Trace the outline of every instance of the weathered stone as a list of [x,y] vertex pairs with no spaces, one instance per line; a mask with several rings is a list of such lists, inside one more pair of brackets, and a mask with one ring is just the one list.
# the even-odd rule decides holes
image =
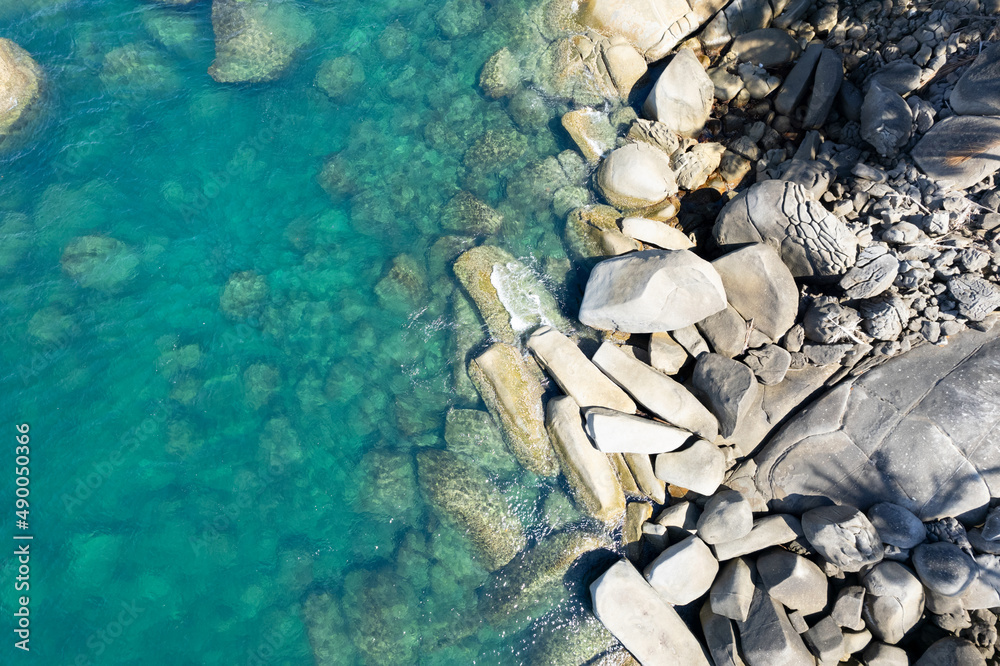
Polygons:
[[545,430],[542,397],[543,390],[537,378],[529,369],[520,352],[514,346],[498,343],[470,362],[469,375],[490,411],[502,427],[511,450],[525,468],[541,476],[554,476],[560,470]]
[[706,504],[697,524],[697,534],[706,544],[715,544],[742,538],[749,534],[753,527],[753,513],[750,503],[740,492],[733,490],[723,490],[713,495]]
[[212,24],[215,37],[215,60],[207,71],[216,81],[229,83],[269,81],[281,77],[290,66],[297,51],[310,43],[315,35],[315,28],[295,4],[273,4],[256,0],[212,0]]
[[680,447],[692,436],[690,432],[659,422],[601,407],[586,409],[586,431],[598,450],[608,453],[639,453],[648,455],[672,451]]
[[995,506],[988,513],[982,529],[981,535],[983,539],[990,541],[1000,540],[1000,506]]
[[6,142],[8,138],[26,132],[37,117],[44,89],[44,77],[42,69],[26,51],[14,42],[5,38],[0,38],[0,144]]
[[766,0],[748,0],[741,2],[730,3],[709,22],[698,36],[703,46],[714,49],[725,45],[736,36],[767,27],[770,23],[774,15],[774,11],[770,3]]
[[480,86],[489,98],[496,99],[512,96],[520,86],[522,75],[517,60],[508,48],[504,47],[492,55],[485,64],[480,75]]
[[737,622],[743,655],[748,665],[797,666],[813,663],[813,659],[799,634],[794,630],[783,608],[760,587],[754,589],[754,596],[747,619],[741,622]]
[[419,483],[429,502],[446,519],[468,535],[488,569],[494,570],[507,564],[526,544],[523,527],[498,490],[481,469],[446,451],[423,449],[417,455]]
[[625,331],[630,333],[672,331],[692,324],[726,307],[725,292],[720,278],[710,264],[689,251],[669,251],[649,250],[605,260],[593,268],[587,283],[578,319],[586,325],[605,330]]
[[883,86],[876,81],[872,85],[865,97],[861,110],[861,137],[873,146],[881,156],[894,156],[901,147],[905,145],[911,136],[912,116],[910,108],[899,94]]
[[927,532],[925,526],[916,515],[904,507],[892,503],[882,502],[871,506],[866,513],[871,523],[876,530],[883,543],[907,549],[912,548],[926,540]]
[[746,350],[748,333],[748,323],[730,303],[725,309],[707,317],[696,324],[698,330],[711,347],[715,353],[728,358],[732,358],[742,354]]
[[562,116],[561,123],[588,163],[596,165],[604,154],[613,149],[615,144],[616,134],[606,115],[591,108],[571,110]]
[[643,112],[648,117],[664,124],[671,129],[685,136],[696,136],[702,129],[710,114],[714,99],[714,85],[704,68],[692,50],[686,48],[680,50],[673,58],[661,74],[643,105]]
[[471,235],[488,234],[496,233],[500,228],[504,217],[495,209],[468,192],[460,192],[445,205],[441,218],[442,227],[449,230]]
[[937,123],[921,138],[911,151],[912,156],[922,171],[941,186],[949,186],[955,189],[966,189],[1000,170],[1000,118],[988,116],[952,116]]
[[[84,236],[73,239],[64,250],[60,260],[63,271],[82,287],[107,292],[115,292],[134,276],[140,259],[124,242],[105,236]],[[249,271],[235,273],[229,280],[220,299],[220,305],[225,313],[233,319],[259,315],[263,298],[268,294],[266,278]],[[241,289],[248,279],[254,283],[253,288],[247,290]],[[246,296],[248,302],[243,306],[241,296]],[[263,282],[262,291],[257,281]]]
[[683,250],[693,248],[695,245],[681,230],[662,221],[633,217],[628,217],[622,220],[622,232],[632,238],[665,250]]
[[922,68],[915,64],[906,60],[899,60],[887,64],[878,70],[871,78],[871,82],[877,82],[884,87],[900,95],[906,95],[915,90],[920,86],[923,72]]
[[607,628],[640,662],[650,664],[683,664],[693,666],[711,666],[701,645],[674,610],[643,578],[628,561],[623,559],[616,563],[590,586],[595,614]]
[[652,507],[650,503],[645,501],[636,501],[627,503],[625,520],[622,528],[621,541],[627,557],[633,562],[637,562],[643,558],[643,531],[642,526],[648,521],[652,514]]
[[735,54],[740,61],[748,62],[765,67],[773,67],[792,62],[800,54],[800,49],[796,41],[784,30],[773,28],[765,28],[741,34],[734,39],[730,51]]
[[891,287],[898,273],[899,261],[894,255],[889,253],[881,246],[881,253],[876,255],[872,248],[880,246],[872,246],[859,253],[857,262],[841,279],[839,285],[844,291],[848,299],[864,299],[879,295]]
[[715,445],[703,439],[699,439],[690,446],[681,450],[656,455],[655,470],[656,477],[672,485],[687,489],[703,495],[711,495],[723,481],[726,462],[724,453]]
[[995,42],[979,54],[971,66],[965,71],[952,90],[948,103],[955,112],[962,115],[978,115],[993,116],[1000,115],[1000,45]]
[[759,396],[759,386],[751,370],[745,365],[717,354],[705,354],[698,358],[692,377],[692,384],[704,397],[713,414],[718,418],[720,434],[724,437],[729,437],[735,432],[751,409],[756,407]]
[[450,409],[446,417],[445,424],[445,440],[448,450],[480,465],[499,477],[509,477],[519,470],[519,465],[504,441],[502,433],[489,413],[481,410],[465,409]]
[[632,413],[636,412],[636,405],[625,393],[590,361],[573,341],[558,331],[548,326],[543,326],[534,332],[527,341],[527,347],[533,352],[543,368],[549,373],[566,394],[574,398],[580,407],[585,408],[595,406],[605,407],[621,412]]
[[728,301],[744,319],[753,321],[754,328],[776,342],[794,324],[798,309],[798,289],[791,273],[778,254],[768,244],[756,243],[729,253],[713,261],[712,264],[721,277]]
[[959,596],[970,586],[977,574],[977,566],[973,558],[955,544],[944,542],[922,544],[915,546],[913,553],[913,566],[922,583],[929,589],[938,594],[951,597]]
[[825,559],[844,571],[851,572],[859,571],[862,567],[880,561],[883,556],[883,547],[877,532],[863,513],[851,506],[834,505],[821,507],[805,512],[802,516],[802,526],[805,536],[809,542]]
[[688,151],[672,158],[672,167],[675,172],[677,185],[682,189],[689,190],[694,190],[705,184],[713,172],[719,167],[725,148],[722,144],[712,142],[698,143]]
[[749,534],[741,539],[713,545],[713,549],[719,561],[723,561],[757,552],[773,546],[784,544],[803,536],[801,524],[798,518],[785,514],[773,514],[756,520],[753,528]]
[[656,524],[666,527],[671,538],[678,540],[685,538],[691,534],[696,534],[698,520],[702,510],[694,503],[687,501],[681,501],[664,508],[656,518]]
[[837,664],[844,655],[844,636],[839,626],[829,617],[824,617],[802,634],[805,643],[821,664]]
[[566,478],[576,504],[591,517],[606,523],[613,524],[622,520],[625,511],[624,490],[607,457],[593,447],[583,428],[579,405],[569,395],[550,399],[546,406],[546,426],[554,449],[559,459],[561,469]]
[[669,423],[699,435],[705,439],[714,440],[718,433],[718,423],[713,415],[682,385],[638,360],[631,357],[611,342],[606,340],[592,357],[593,363],[648,410]]
[[759,556],[756,565],[764,588],[772,598],[789,609],[800,610],[805,616],[823,611],[827,604],[827,578],[816,564],[801,556],[783,549],[773,549]]
[[596,175],[596,185],[599,192],[612,206],[627,212],[655,211],[664,206],[669,198],[675,195],[678,190],[675,176],[668,156],[662,151],[646,143],[631,143],[614,150],[601,162]]
[[823,49],[816,68],[812,91],[802,123],[803,127],[815,129],[823,126],[839,91],[844,78],[843,63],[841,57],[837,52],[830,49]]
[[914,664],[914,666],[986,666],[986,661],[980,651],[975,644],[962,638],[950,636],[940,639],[932,644]]
[[670,375],[677,374],[688,359],[688,354],[684,347],[677,343],[669,333],[659,332],[651,334],[650,338],[649,349],[650,364],[653,368]]
[[710,590],[709,601],[712,611],[721,616],[738,621],[746,621],[754,594],[754,587],[751,569],[743,558],[734,558],[724,565],[712,585]]
[[948,281],[948,291],[958,304],[959,313],[971,321],[980,321],[1000,306],[1000,289],[993,283],[973,275],[957,275]]
[[778,113],[788,116],[801,104],[812,80],[814,71],[823,49],[821,44],[816,43],[808,46],[785,79],[775,98],[774,105]]
[[868,627],[879,640],[891,644],[897,644],[908,631],[916,625],[920,618],[924,607],[924,596],[923,587],[915,575],[906,567],[895,562],[887,561],[878,564],[864,574],[861,581],[866,591],[863,615]]
[[668,548],[655,559],[644,571],[645,578],[664,600],[673,605],[685,605],[704,595],[709,589],[719,569],[718,562],[707,545],[695,535],[690,537]]
[[859,631],[865,628],[862,613],[864,602],[865,591],[863,587],[855,585],[841,589],[834,604],[831,616],[838,626],[847,628],[852,630]]
[[877,502],[892,502],[907,508],[924,521],[946,516],[982,517],[990,498],[1000,487],[1000,475],[995,462],[1000,456],[1000,441],[993,433],[992,418],[981,418],[1000,403],[1000,386],[993,380],[1000,370],[1000,342],[996,326],[989,334],[971,330],[952,337],[947,347],[921,346],[833,389],[791,419],[757,456],[757,488],[773,507],[796,511],[808,509],[820,497],[865,508]]
[[857,240],[842,222],[811,198],[807,190],[798,184],[777,180],[771,180],[756,184],[730,201],[720,213],[713,231],[716,240],[721,246],[751,243],[766,243],[778,252],[794,277],[826,277],[840,275],[853,265],[856,257]]
[[731,620],[714,612],[710,604],[706,602],[701,609],[699,617],[706,644],[715,666],[745,666],[738,652],[735,632]]
[[760,383],[766,386],[776,385],[783,381],[790,366],[791,356],[789,352],[776,345],[771,344],[748,352],[743,361],[753,372]]
[[643,56],[625,39],[619,36],[612,36],[606,45],[602,44],[601,55],[609,76],[614,84],[623,100],[628,100],[636,87],[645,77],[647,73],[647,65]]
[[867,666],[909,666],[910,663],[909,658],[905,650],[882,642],[874,642],[869,645],[862,654],[863,663]]

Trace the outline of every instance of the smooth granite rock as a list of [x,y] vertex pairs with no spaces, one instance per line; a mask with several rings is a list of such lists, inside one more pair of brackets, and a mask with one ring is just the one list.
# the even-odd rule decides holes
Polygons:
[[950,597],[959,596],[970,586],[977,574],[978,568],[974,559],[955,544],[945,542],[923,543],[914,548],[912,558],[914,568],[923,585],[938,594]]
[[862,613],[864,604],[865,590],[862,586],[852,585],[840,590],[831,613],[831,617],[838,626],[850,629],[855,631],[859,631],[865,628]]
[[700,357],[695,366],[691,382],[695,389],[705,397],[705,401],[719,422],[719,433],[724,437],[730,437],[737,429],[748,413],[758,405],[759,386],[753,372],[746,365],[718,354],[705,354]]
[[4,143],[8,138],[25,132],[33,125],[42,102],[45,85],[45,79],[42,69],[30,54],[13,41],[0,37],[0,144]]
[[627,217],[622,220],[622,232],[632,238],[665,250],[682,250],[694,247],[694,243],[680,229],[662,221],[636,217]]
[[857,251],[857,240],[843,222],[814,200],[806,189],[798,184],[780,180],[769,180],[754,185],[731,200],[718,215],[713,232],[716,241],[722,246],[750,243],[767,243],[780,255],[794,277],[829,277],[841,275],[854,264]]
[[584,408],[598,406],[634,414],[636,406],[626,393],[613,382],[592,363],[571,339],[549,326],[543,326],[535,331],[529,338],[526,344],[539,360],[541,366],[549,373],[564,392],[575,399],[579,406]]
[[932,644],[914,664],[914,666],[986,666],[986,661],[980,651],[975,644],[962,638],[950,636],[940,639]]
[[803,536],[801,524],[798,518],[785,514],[773,514],[757,519],[754,523],[754,527],[748,535],[740,539],[713,545],[713,549],[719,561],[723,561],[757,552],[773,546],[784,544]]
[[710,604],[706,602],[702,607],[699,616],[702,629],[708,649],[715,666],[745,666],[738,650],[735,631],[731,620],[714,612]]
[[753,514],[751,504],[740,492],[733,490],[723,490],[713,495],[706,504],[697,523],[697,532],[700,538],[707,544],[716,544],[743,538],[753,529]]
[[781,114],[788,116],[798,107],[805,98],[806,93],[813,78],[813,74],[821,54],[824,50],[822,44],[815,43],[807,46],[784,81],[775,98],[774,105],[776,110]]
[[497,343],[469,363],[469,375],[493,416],[501,425],[511,450],[525,468],[541,476],[555,476],[560,469],[545,430],[542,397],[543,390],[537,377],[529,369],[520,351],[510,345]]
[[844,638],[842,630],[830,617],[824,617],[809,628],[802,636],[807,646],[821,664],[837,664],[844,655]]
[[628,355],[610,341],[605,341],[592,357],[593,363],[627,392],[648,411],[671,424],[699,435],[708,440],[714,440],[718,433],[718,421],[684,386],[644,363]]
[[647,455],[676,450],[693,436],[690,432],[659,422],[605,408],[596,407],[585,410],[586,432],[598,450],[607,453],[638,453]]
[[593,328],[634,333],[668,332],[688,326],[726,307],[725,291],[720,276],[710,264],[688,250],[673,251],[649,250],[605,260],[594,267],[588,280],[579,314],[580,321]]
[[714,260],[712,264],[722,279],[728,301],[745,320],[753,322],[754,329],[761,332],[773,341],[779,340],[795,322],[798,309],[799,293],[792,274],[779,255],[770,245],[757,243],[736,250]]
[[910,662],[906,651],[901,648],[878,641],[869,645],[862,653],[862,663],[866,666],[909,666]]
[[906,549],[912,548],[925,540],[927,535],[926,528],[919,518],[906,508],[893,503],[881,502],[870,507],[867,512],[867,516],[879,535],[883,543]]
[[712,666],[703,647],[674,610],[646,581],[627,559],[616,563],[590,585],[590,590],[595,615],[640,663],[674,666]]
[[669,158],[662,150],[645,143],[631,143],[614,150],[603,160],[598,168],[595,181],[598,191],[610,204],[623,211],[636,211],[655,210],[679,191]]
[[895,156],[898,151],[910,139],[912,122],[912,113],[910,108],[899,94],[883,86],[876,81],[871,86],[865,97],[861,110],[861,137],[875,148],[880,155],[890,157]]
[[748,616],[755,589],[752,577],[752,572],[746,561],[742,558],[735,558],[727,562],[721,569],[710,589],[709,603],[713,612],[721,616],[738,621],[745,621]]
[[697,599],[708,592],[719,569],[719,564],[709,547],[697,536],[691,536],[686,539],[669,547],[658,556],[644,571],[645,578],[664,600],[673,605],[685,605]]
[[814,663],[813,658],[800,636],[792,626],[784,609],[761,588],[755,588],[753,599],[747,619],[741,622],[737,622],[743,655],[748,666],[802,666]]
[[671,129],[685,136],[695,136],[701,131],[709,117],[714,100],[714,84],[695,54],[690,49],[684,48],[675,55],[655,83],[643,106],[643,112],[646,117],[662,123]]
[[834,505],[815,508],[802,514],[802,526],[806,539],[825,559],[843,571],[852,572],[858,571],[863,567],[880,561],[884,553],[882,543],[877,532],[864,514],[854,507],[842,505]]
[[953,116],[936,123],[918,142],[911,151],[912,156],[920,168],[927,176],[941,185],[949,185],[955,189],[965,189],[996,173],[1000,166],[1000,118],[989,116]]
[[993,116],[1000,115],[1000,43],[995,42],[979,54],[974,62],[963,74],[953,88],[948,103],[956,113],[962,115],[980,115]]
[[703,495],[711,495],[723,481],[725,473],[725,454],[714,444],[703,439],[699,439],[685,449],[656,455],[655,468],[656,477],[672,485],[687,489]]
[[546,426],[554,449],[560,461],[560,467],[566,478],[577,506],[592,517],[605,523],[614,524],[621,520],[625,511],[624,490],[606,455],[594,448],[583,429],[580,406],[571,396],[560,396],[549,400],[546,405]]
[[789,609],[801,611],[805,616],[820,612],[826,607],[828,582],[823,572],[816,564],[802,556],[783,549],[777,548],[761,554],[757,559],[756,566],[765,590],[774,599]]
[[801,51],[797,42],[784,30],[773,28],[766,28],[741,34],[736,37],[731,46],[731,52],[736,54],[739,60],[743,62],[749,62],[766,68],[773,67],[791,62],[796,59]]
[[951,337],[947,348],[923,345],[829,391],[789,421],[755,457],[757,488],[774,509],[800,512],[817,505],[819,497],[865,509],[878,502],[891,502],[903,506],[925,521],[948,516],[983,518],[991,495],[1000,495],[1000,435],[995,427],[1000,399],[1000,331],[995,326],[990,332],[968,331]]
[[864,574],[861,581],[866,591],[863,614],[867,625],[877,639],[890,644],[897,644],[908,631],[914,627],[919,620],[924,608],[924,590],[919,580],[910,569],[896,562],[886,561],[878,564]]
[[670,537],[676,540],[685,538],[690,534],[697,534],[697,522],[702,511],[694,502],[682,501],[670,505],[662,510],[655,520],[656,524],[666,527]]

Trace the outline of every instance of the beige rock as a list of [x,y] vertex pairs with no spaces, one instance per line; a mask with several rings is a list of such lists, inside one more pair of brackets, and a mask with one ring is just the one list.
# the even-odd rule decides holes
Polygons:
[[560,469],[545,430],[542,397],[543,390],[537,378],[530,370],[520,352],[513,346],[498,342],[469,364],[469,375],[490,411],[502,426],[511,450],[525,468],[541,476],[554,476]]
[[605,153],[614,148],[616,138],[616,134],[606,115],[588,107],[568,112],[562,116],[561,123],[567,132],[573,140],[588,163],[597,164]]
[[616,256],[639,249],[639,244],[620,230],[617,221],[621,215],[616,209],[610,206],[598,204],[574,209],[567,216],[565,231],[565,239],[570,253],[582,259],[589,259],[608,256]]
[[622,220],[622,231],[625,235],[648,244],[667,250],[680,250],[693,248],[695,244],[679,229],[665,222],[638,217],[628,217]]
[[572,340],[558,331],[548,326],[543,326],[534,332],[527,341],[527,346],[535,355],[544,369],[549,373],[566,394],[574,398],[578,405],[583,408],[601,406],[629,413],[635,413],[636,406],[632,399],[593,364]]
[[600,165],[596,180],[598,189],[603,197],[615,207],[625,211],[642,211],[661,208],[678,190],[669,158],[664,152],[645,142],[626,145],[611,152]]
[[26,51],[9,39],[0,38],[0,144],[4,143],[8,137],[24,130],[36,116],[42,98],[43,86],[43,73],[41,68]]

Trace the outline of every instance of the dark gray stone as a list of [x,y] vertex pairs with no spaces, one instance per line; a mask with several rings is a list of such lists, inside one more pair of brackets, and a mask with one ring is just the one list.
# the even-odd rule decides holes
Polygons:
[[980,321],[1000,306],[1000,288],[991,282],[972,275],[957,275],[948,281],[948,291],[958,304],[959,313],[971,321]]
[[822,664],[835,664],[840,661],[844,654],[844,636],[839,626],[829,617],[824,617],[807,630],[802,636],[807,646]]
[[844,80],[838,93],[837,100],[837,106],[838,110],[844,117],[853,122],[860,122],[861,116],[861,109],[864,101],[864,97],[861,91],[852,83],[848,80]]
[[[899,267],[899,260],[887,251],[885,247],[876,245],[867,248],[859,254],[857,263],[844,275],[839,284],[848,299],[864,299],[873,297],[882,293],[891,287],[898,273]],[[871,250],[875,247],[880,250]]]
[[736,37],[732,45],[731,50],[741,61],[755,64],[765,67],[773,67],[793,61],[800,54],[800,49],[797,43],[786,31],[775,28],[766,28],[742,34]]
[[769,595],[787,608],[801,611],[805,616],[822,611],[827,606],[828,586],[827,578],[818,566],[804,557],[783,549],[775,549],[762,554],[757,560],[756,565],[762,582]]
[[760,383],[767,386],[776,385],[783,381],[790,366],[791,356],[789,352],[779,346],[771,344],[748,352],[743,362],[753,371]]
[[795,109],[805,98],[806,93],[812,80],[814,71],[823,49],[822,44],[809,44],[804,52],[798,59],[779,90],[774,102],[775,110],[784,115],[790,116]]
[[914,666],[986,666],[986,661],[974,643],[964,639],[950,636],[941,639],[932,644],[914,664]]
[[713,232],[716,241],[722,246],[752,243],[767,243],[778,253],[794,277],[828,277],[841,275],[854,264],[857,252],[857,240],[842,221],[830,213],[799,184],[778,180],[770,180],[756,184],[730,201],[719,214]]
[[815,508],[802,514],[802,525],[806,540],[827,560],[843,571],[852,572],[858,571],[864,566],[874,564],[883,558],[883,547],[878,534],[867,518],[856,508],[844,505],[836,505]]
[[996,506],[989,511],[983,526],[981,534],[983,539],[993,541],[1000,539],[1000,506]]
[[1000,168],[1000,118],[977,116],[953,116],[937,123],[920,140],[911,152],[912,157],[927,176],[941,185],[948,184],[957,189],[965,189],[993,174]]
[[863,587],[855,585],[841,589],[834,604],[831,616],[838,626],[844,627],[856,631],[865,629],[862,613],[864,602],[865,591]]
[[863,663],[867,666],[909,666],[910,662],[905,650],[882,642],[876,642],[869,645],[862,654]]
[[888,561],[877,564],[862,577],[862,583],[866,591],[864,610],[865,621],[874,636],[885,643],[897,644],[909,630],[913,628],[920,619],[924,608],[924,591],[919,579],[906,567],[895,562]]
[[840,55],[835,51],[828,49],[824,49],[816,67],[813,87],[803,122],[803,128],[818,128],[822,127],[833,105],[844,78],[843,63]]
[[756,243],[729,253],[711,262],[722,280],[728,301],[744,320],[753,320],[755,328],[773,341],[779,340],[795,322],[798,307],[799,293],[792,274],[777,253],[768,244]]
[[710,21],[699,35],[699,39],[704,46],[711,48],[720,47],[726,44],[738,35],[764,28],[771,22],[774,14],[771,4],[768,0],[737,0],[731,2]]
[[876,81],[871,86],[865,97],[861,110],[861,136],[883,156],[893,156],[910,139],[912,124],[912,114],[910,108],[899,94],[883,86]]
[[702,394],[711,412],[719,419],[719,433],[724,437],[729,437],[735,432],[741,421],[757,404],[759,396],[759,386],[753,373],[746,365],[717,354],[705,354],[698,358],[692,377],[692,383],[696,390]]
[[743,353],[746,347],[748,328],[748,323],[732,305],[728,304],[726,309],[709,316],[696,324],[698,330],[711,347],[714,352],[728,358],[732,358]]
[[699,616],[706,643],[715,666],[745,666],[738,652],[735,632],[731,620],[714,612],[710,604],[706,602],[702,607]]
[[952,597],[958,596],[969,587],[976,575],[978,567],[973,559],[956,545],[945,542],[920,544],[913,551],[913,565],[920,580],[927,588],[941,595]]
[[747,619],[754,594],[754,585],[752,581],[752,572],[746,561],[740,557],[731,560],[722,567],[710,589],[709,602],[714,613],[733,620],[743,621]]
[[949,104],[956,113],[964,115],[1000,115],[1000,43],[995,43],[977,56],[976,60],[965,72],[956,84],[951,93]]
[[757,489],[776,508],[799,512],[817,504],[817,497],[866,508],[878,502],[892,502],[905,507],[925,521],[951,515],[982,520],[991,495],[1000,494],[1000,434],[996,431],[1000,401],[1000,344],[997,327],[990,332],[968,331],[953,337],[947,347],[921,346],[834,388],[789,421],[755,458]]
[[919,87],[923,69],[915,64],[906,60],[898,60],[884,66],[872,76],[870,82],[877,82],[886,88],[900,95],[906,95]]
[[882,502],[870,507],[867,512],[867,516],[877,531],[883,543],[892,545],[905,549],[910,549],[926,540],[927,531],[920,519],[909,510],[897,504]]
[[800,636],[792,626],[784,609],[761,588],[755,588],[747,620],[737,623],[743,654],[748,664],[752,666],[762,665],[775,666],[800,666],[814,662],[813,658]]

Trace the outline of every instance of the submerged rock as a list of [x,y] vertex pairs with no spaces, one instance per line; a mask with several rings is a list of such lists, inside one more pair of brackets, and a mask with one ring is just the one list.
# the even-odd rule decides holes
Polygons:
[[27,131],[36,117],[41,102],[44,89],[44,76],[41,68],[28,52],[9,39],[0,38],[0,146],[12,137]]
[[253,271],[240,271],[232,274],[226,284],[220,297],[220,306],[224,314],[231,319],[242,319],[259,317],[269,296],[269,289],[266,277],[259,275]]
[[375,286],[375,292],[381,306],[390,309],[408,313],[425,306],[428,292],[426,271],[423,266],[413,257],[407,254],[401,254],[394,258],[388,272]]
[[452,231],[468,234],[473,236],[483,234],[487,235],[495,233],[499,230],[503,222],[503,215],[491,206],[469,193],[464,191],[451,198],[442,211],[441,223],[443,228]]
[[112,50],[105,56],[100,76],[102,82],[110,93],[119,97],[147,97],[162,98],[168,96],[181,87],[181,80],[164,55],[156,49],[147,44],[134,43]]
[[85,236],[74,239],[66,248],[61,258],[61,264],[64,271],[83,287],[104,291],[115,291],[134,276],[135,270],[139,263],[139,258],[122,242],[113,238],[102,236]]
[[466,533],[489,570],[495,570],[506,564],[527,545],[523,527],[497,489],[480,468],[446,451],[425,449],[417,454],[419,482],[425,495],[441,516]]
[[215,81],[227,83],[270,81],[281,77],[291,64],[296,52],[312,41],[316,30],[294,2],[269,2],[265,0],[212,0],[212,23],[215,36],[215,60],[207,71]]
[[499,429],[488,412],[470,409],[452,409],[448,412],[445,422],[445,440],[448,450],[478,464],[492,474],[503,478],[513,476],[519,469],[515,458],[508,448]]
[[421,640],[418,619],[413,610],[418,604],[418,596],[412,585],[388,565],[374,570],[356,568],[345,576],[342,608],[347,620],[348,629],[356,648],[372,663],[401,666],[414,663]]
[[558,473],[559,467],[545,430],[542,397],[543,390],[537,376],[530,370],[520,352],[513,346],[497,343],[469,364],[469,375],[490,411],[502,426],[511,450],[525,468],[541,476],[552,476]]
[[333,100],[338,101],[348,99],[351,95],[365,80],[365,75],[361,61],[353,55],[345,55],[322,62],[318,70],[314,82],[322,90]]

